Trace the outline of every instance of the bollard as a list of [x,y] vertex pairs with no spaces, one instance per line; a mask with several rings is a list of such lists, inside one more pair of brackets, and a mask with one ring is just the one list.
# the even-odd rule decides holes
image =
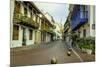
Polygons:
[[71,56],[71,52],[69,50],[67,53],[68,56]]
[[69,47],[69,51],[72,51],[71,47],[70,49]]
[[51,60],[51,64],[57,64],[57,59],[56,58],[52,58]]

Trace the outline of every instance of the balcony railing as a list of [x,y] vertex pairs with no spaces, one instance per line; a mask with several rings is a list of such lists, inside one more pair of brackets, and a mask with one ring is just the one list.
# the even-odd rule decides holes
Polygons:
[[79,28],[76,26],[80,26],[84,24],[88,21],[88,11],[77,11],[76,14],[75,13],[73,17],[72,15],[72,21],[71,25],[73,30],[77,28],[75,27]]
[[50,28],[53,28],[48,25],[44,23],[42,23],[41,26],[41,30],[49,33],[53,33],[53,30]]
[[80,18],[83,19],[87,19],[88,17],[88,11],[80,11]]
[[14,13],[14,18],[13,16],[14,23],[21,24],[28,26],[35,27],[33,28],[38,28],[39,26],[39,24],[32,19],[32,18],[25,15],[24,17],[22,14],[18,13]]
[[87,22],[88,20],[88,11],[80,11],[80,25],[81,25]]
[[14,23],[20,23],[21,22],[21,18],[20,20],[21,16],[19,13],[14,13],[13,18]]

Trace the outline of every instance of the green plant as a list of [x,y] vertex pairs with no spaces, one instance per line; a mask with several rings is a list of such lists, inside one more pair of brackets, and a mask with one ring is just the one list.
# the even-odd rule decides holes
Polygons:
[[93,37],[89,37],[85,38],[79,38],[77,42],[79,48],[82,49],[82,48],[86,49],[90,49],[94,51],[95,53],[95,38]]

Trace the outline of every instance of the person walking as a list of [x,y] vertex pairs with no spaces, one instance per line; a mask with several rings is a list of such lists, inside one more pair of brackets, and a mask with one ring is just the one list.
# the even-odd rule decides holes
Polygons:
[[72,43],[72,39],[70,39],[69,49],[70,47],[71,49]]

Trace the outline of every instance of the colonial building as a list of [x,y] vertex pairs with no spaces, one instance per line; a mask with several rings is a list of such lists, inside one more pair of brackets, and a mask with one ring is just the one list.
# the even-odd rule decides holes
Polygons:
[[91,37],[89,36],[94,37],[95,37],[95,7],[92,5],[72,5],[72,3],[69,7],[69,11],[70,11],[69,15],[65,24],[65,33],[68,33],[68,30],[72,29],[71,30],[70,32],[72,33],[73,32],[79,36],[80,38],[85,37]]
[[90,36],[95,37],[95,9],[93,5],[89,6],[90,5],[74,5],[71,17],[71,27],[72,31],[75,31],[78,35],[80,37],[89,37]]
[[71,22],[70,18],[71,16],[71,12],[69,12],[68,16],[64,25],[64,40],[68,42],[70,41],[71,35],[71,24],[70,26]]
[[62,28],[62,24],[56,22],[55,24],[56,28],[54,30],[55,33],[54,40],[57,40],[62,39],[62,35],[63,29]]
[[51,40],[51,36],[53,33],[51,29],[53,26],[50,22],[43,14],[36,6],[33,2],[25,1],[16,1],[12,0],[11,3],[12,4],[11,9],[12,7],[11,12],[11,48],[14,47],[19,47],[28,45],[41,44],[43,41],[43,43],[48,42],[52,41]]
[[41,24],[41,35],[42,43],[47,43],[51,41],[52,41],[53,35],[53,31],[54,25],[47,19],[45,15],[44,14],[43,21]]
[[[54,33],[55,25],[54,24],[55,22],[52,16],[47,12],[45,13],[44,14],[47,19],[48,23],[45,27],[47,28],[44,29],[47,29],[46,35],[47,33],[46,38],[46,42],[54,41],[53,37],[55,36]],[[47,25],[48,27],[46,27]]]

